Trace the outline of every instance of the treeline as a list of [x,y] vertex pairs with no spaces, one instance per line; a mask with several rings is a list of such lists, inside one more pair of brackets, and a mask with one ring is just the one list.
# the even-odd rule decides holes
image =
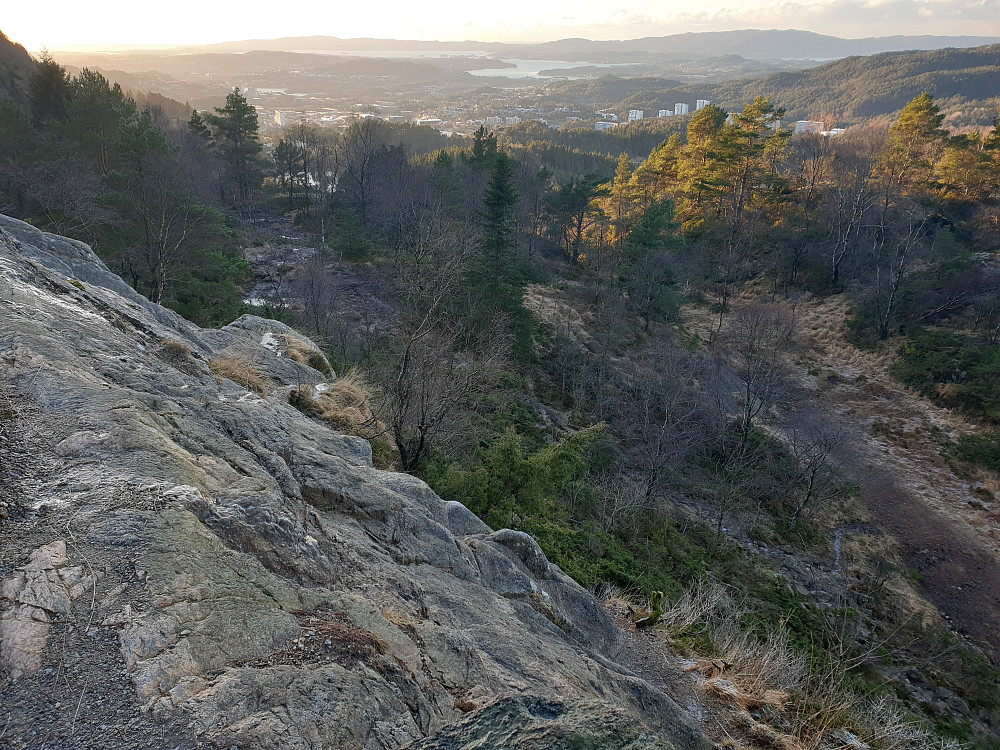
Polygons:
[[5,136],[0,142],[0,210],[30,221],[43,228],[85,240],[138,291],[202,324],[222,324],[240,313],[241,286],[249,280],[249,267],[242,257],[237,235],[237,222],[222,210],[245,210],[253,188],[258,188],[261,174],[256,114],[237,93],[202,125],[202,132],[172,125],[160,98],[150,94],[141,111],[134,98],[96,72],[85,69],[72,78],[53,58],[45,57],[36,65],[28,83],[27,107],[7,97],[0,105],[0,128]]
[[[657,145],[674,134],[682,134],[686,123],[668,118],[651,117],[635,123],[621,123],[616,127],[597,132],[589,121],[584,127],[567,127],[552,129],[537,121],[528,121],[504,129],[503,138],[505,143],[526,145],[538,143],[578,152],[598,154],[615,158],[622,152],[627,152],[632,159],[643,160]],[[576,173],[581,174],[594,170],[587,169]]]
[[[985,293],[972,293],[977,265],[967,258],[970,248],[992,252],[998,243],[994,229],[1000,186],[1000,138],[996,124],[990,133],[953,136],[941,128],[942,116],[931,95],[924,93],[910,102],[892,128],[858,127],[840,137],[802,136],[792,139],[788,131],[772,127],[783,113],[760,97],[735,115],[710,105],[691,117],[685,144],[675,136],[658,147],[634,171],[625,157],[606,195],[593,201],[587,212],[593,222],[583,245],[598,253],[618,252],[623,239],[645,218],[650,207],[667,198],[675,203],[689,243],[698,243],[708,251],[708,277],[717,285],[716,298],[724,312],[733,286],[765,274],[777,288],[800,288],[816,292],[848,290],[857,304],[856,336],[885,340],[914,320],[928,321],[975,303],[987,304]],[[965,277],[966,287],[958,299],[950,299],[945,274]]]

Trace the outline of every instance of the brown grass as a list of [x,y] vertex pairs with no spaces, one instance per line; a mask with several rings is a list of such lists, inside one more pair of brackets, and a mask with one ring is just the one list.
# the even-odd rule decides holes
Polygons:
[[294,337],[286,334],[284,338],[285,342],[285,356],[301,364],[312,368],[329,376],[333,371],[325,355]]
[[170,339],[163,342],[160,347],[156,350],[155,355],[162,361],[179,371],[188,375],[199,376],[203,374],[203,366],[192,355],[191,349],[185,344],[179,341]]
[[374,466],[383,469],[395,469],[398,463],[398,454],[389,440],[385,437],[386,427],[377,417],[373,405],[373,391],[359,371],[351,368],[331,383],[323,384],[319,387],[301,385],[289,394],[289,402],[301,411],[322,420],[341,432],[364,438],[372,443]]
[[385,609],[382,611],[383,617],[401,630],[408,633],[415,633],[415,626],[419,623],[403,614],[391,609]]
[[189,347],[180,341],[170,339],[163,342],[159,350],[160,354],[168,355],[172,354],[175,355],[187,357],[191,356],[191,351]]
[[267,396],[270,384],[269,380],[255,369],[253,363],[248,357],[238,354],[217,357],[209,362],[209,368],[221,384],[221,379],[227,379],[248,390],[256,393],[261,396]]
[[349,369],[317,395],[317,399],[320,418],[339,428],[346,429],[363,429],[369,432],[382,431],[382,426],[376,423],[372,405],[371,389],[357,369]]

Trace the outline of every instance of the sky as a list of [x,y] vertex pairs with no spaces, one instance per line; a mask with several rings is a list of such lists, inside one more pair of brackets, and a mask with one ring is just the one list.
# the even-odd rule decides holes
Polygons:
[[596,39],[626,39],[686,32],[754,28],[794,28],[851,38],[905,34],[1000,36],[1000,0],[699,0],[697,5],[689,0],[635,0],[617,5],[614,0],[507,0],[500,2],[440,0],[431,4],[409,0],[377,0],[373,2],[332,2],[328,0],[299,0],[286,6],[269,0],[242,0],[239,4],[206,0],[172,0],[168,3],[137,3],[133,0],[48,0],[35,11],[32,3],[9,3],[0,16],[0,31],[32,51],[66,49],[72,46],[157,45],[191,45],[248,39],[316,35],[412,39],[499,41],[543,41],[572,37]]

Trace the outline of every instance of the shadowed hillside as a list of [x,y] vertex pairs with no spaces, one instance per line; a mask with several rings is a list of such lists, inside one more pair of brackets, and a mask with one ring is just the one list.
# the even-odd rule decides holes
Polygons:
[[12,42],[0,30],[0,100],[9,97],[22,103],[27,101],[28,87],[28,80],[34,65],[32,58],[22,46]]

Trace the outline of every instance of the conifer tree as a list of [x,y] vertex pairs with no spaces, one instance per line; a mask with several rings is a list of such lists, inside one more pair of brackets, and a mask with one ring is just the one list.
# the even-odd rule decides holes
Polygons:
[[610,219],[610,241],[613,247],[620,250],[636,219],[636,203],[632,181],[633,171],[630,158],[627,153],[623,151],[618,158],[615,175],[610,187],[606,201],[608,208],[607,213]]
[[139,116],[134,100],[125,95],[119,84],[110,85],[107,79],[99,73],[84,68],[79,75],[71,80],[68,86],[67,125],[73,138],[80,143],[85,152],[95,160],[101,173],[105,174],[115,167],[115,149],[122,125],[134,122]]
[[66,70],[54,60],[48,52],[44,52],[29,81],[29,100],[32,118],[37,125],[56,120],[64,120],[66,113],[66,102],[69,80]]
[[945,117],[931,95],[925,91],[907,104],[902,111],[899,120],[891,127],[883,161],[883,167],[888,187],[896,186],[905,193],[919,192],[929,187],[932,180],[933,166],[941,154],[947,142],[948,132],[940,127]]
[[256,109],[249,104],[237,87],[227,96],[224,108],[215,108],[215,114],[206,114],[204,120],[212,127],[214,140],[222,158],[229,165],[229,176],[233,199],[238,203],[244,203],[252,199],[253,191],[259,186],[262,173],[261,153],[263,148],[259,138],[259,125]]

